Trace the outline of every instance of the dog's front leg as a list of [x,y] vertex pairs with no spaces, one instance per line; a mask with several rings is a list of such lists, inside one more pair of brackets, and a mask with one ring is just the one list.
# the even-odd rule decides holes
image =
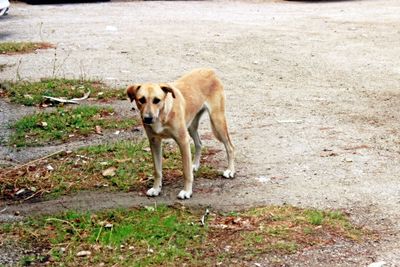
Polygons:
[[179,146],[182,157],[183,164],[184,184],[184,189],[179,192],[178,197],[180,199],[188,199],[191,197],[192,193],[193,176],[192,165],[191,153],[188,133],[185,131],[184,133],[180,134],[180,136],[179,137],[175,139]]
[[160,194],[162,186],[162,154],[161,139],[153,137],[151,137],[150,139],[149,137],[150,146],[153,159],[154,171],[154,180],[153,187],[148,190],[146,194],[149,196],[157,196]]

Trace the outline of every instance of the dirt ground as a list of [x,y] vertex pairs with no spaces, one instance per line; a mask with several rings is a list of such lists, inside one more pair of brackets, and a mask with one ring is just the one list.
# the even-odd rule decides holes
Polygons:
[[[1,19],[0,40],[45,41],[56,44],[58,48],[25,55],[0,56],[0,63],[9,65],[0,73],[0,80],[20,79],[33,80],[54,75],[71,78],[98,78],[111,85],[121,86],[148,81],[170,81],[189,70],[198,67],[211,67],[216,69],[226,88],[229,128],[237,150],[237,177],[232,180],[213,181],[201,179],[195,182],[194,196],[184,205],[203,206],[226,210],[266,204],[288,204],[305,207],[342,209],[348,211],[356,222],[379,231],[382,236],[381,241],[358,245],[342,243],[288,256],[286,264],[290,266],[365,266],[373,262],[384,261],[389,266],[400,266],[400,90],[400,2],[396,0],[373,0],[369,1],[324,1],[190,2],[116,2],[89,4],[31,6],[13,2],[8,16]],[[13,213],[18,210],[22,216],[37,213],[49,213],[71,208],[96,210],[104,208],[159,203],[175,203],[180,184],[173,188],[164,188],[162,197],[149,199],[137,193],[83,193],[47,202],[9,206],[0,215],[1,220],[14,219]],[[23,163],[60,149],[56,146],[15,151],[3,146],[0,149],[0,161],[4,164]],[[33,109],[8,104],[0,99],[0,138],[6,140],[9,133],[7,125]],[[208,122],[204,120],[201,131],[205,145],[222,149],[222,145],[212,140]],[[94,140],[62,146],[69,148],[103,140]],[[130,102],[117,102],[120,108],[130,109]],[[220,153],[223,169],[225,153]],[[265,260],[260,259],[256,263],[268,265]]]

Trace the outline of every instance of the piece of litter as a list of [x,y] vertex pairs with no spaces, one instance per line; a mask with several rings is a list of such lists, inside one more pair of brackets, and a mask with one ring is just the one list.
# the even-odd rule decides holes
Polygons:
[[47,165],[46,168],[48,171],[53,171],[54,169],[51,165]]
[[118,130],[114,132],[114,135],[119,135],[120,133],[120,131]]
[[113,224],[109,223],[108,223],[103,227],[108,228],[112,228],[113,226]]
[[79,257],[84,257],[92,255],[91,254],[91,252],[89,251],[80,251],[75,255]]

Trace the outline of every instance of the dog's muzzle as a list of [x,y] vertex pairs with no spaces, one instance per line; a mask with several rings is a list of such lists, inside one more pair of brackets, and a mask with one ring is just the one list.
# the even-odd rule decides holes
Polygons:
[[152,124],[153,122],[153,117],[144,117],[143,120],[144,123],[147,124]]

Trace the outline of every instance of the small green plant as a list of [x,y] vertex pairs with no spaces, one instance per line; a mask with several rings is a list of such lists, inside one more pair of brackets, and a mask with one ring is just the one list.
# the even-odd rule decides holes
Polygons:
[[96,132],[96,125],[102,129],[126,129],[136,124],[134,119],[127,118],[122,119],[117,117],[113,109],[109,107],[89,106],[84,105],[73,109],[69,108],[59,108],[53,112],[42,112],[24,117],[10,127],[15,131],[10,138],[9,144],[19,147],[26,146],[36,146],[56,141],[61,142],[65,142],[71,138],[75,138],[81,136],[85,136]]
[[30,53],[35,51],[39,49],[45,49],[54,48],[54,45],[50,44],[51,43],[39,42],[0,42],[0,54],[15,54]]
[[311,211],[307,213],[308,218],[309,222],[313,225],[321,225],[323,222],[324,218],[324,214],[320,211],[314,210],[316,211],[312,210]]
[[117,99],[126,99],[125,90],[123,89],[113,89],[98,81],[80,80],[57,78],[51,79],[43,79],[37,82],[29,82],[25,81],[13,82],[2,82],[7,85],[3,93],[3,97],[8,97],[11,102],[21,104],[28,106],[38,105],[45,102],[43,96],[58,97],[64,97],[68,99],[82,97],[85,93],[89,91],[91,92],[90,97],[100,100]]

